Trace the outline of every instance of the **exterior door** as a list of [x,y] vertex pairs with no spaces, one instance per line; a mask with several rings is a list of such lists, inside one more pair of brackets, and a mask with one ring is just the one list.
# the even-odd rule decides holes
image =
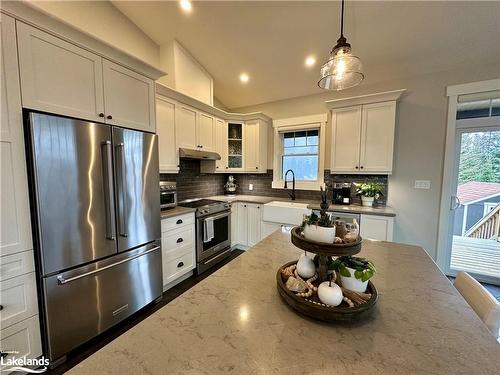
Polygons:
[[138,131],[113,127],[113,134],[116,198],[117,235],[119,252],[140,246],[161,238],[160,215],[160,200],[158,164],[158,136]]
[[479,128],[459,128],[457,131],[453,188],[454,194],[451,200],[450,230],[447,253],[447,272],[452,275],[459,271],[466,271],[479,280],[492,283],[500,284],[500,165],[498,161],[500,154],[500,126]]
[[334,172],[359,172],[360,145],[361,129],[361,106],[350,107],[332,110],[332,132],[331,155],[331,170]]
[[39,222],[40,244],[42,256],[42,273],[47,274],[72,267],[116,253],[112,168],[111,128],[105,125],[31,112],[30,119],[35,185]]

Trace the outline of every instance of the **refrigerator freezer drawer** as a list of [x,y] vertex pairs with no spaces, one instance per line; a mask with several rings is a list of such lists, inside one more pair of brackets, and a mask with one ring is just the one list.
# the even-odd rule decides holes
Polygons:
[[44,289],[46,297],[46,318],[47,322],[49,358],[55,360],[76,347],[103,332],[137,311],[161,295],[162,289],[161,249],[157,242],[77,269],[43,279]]

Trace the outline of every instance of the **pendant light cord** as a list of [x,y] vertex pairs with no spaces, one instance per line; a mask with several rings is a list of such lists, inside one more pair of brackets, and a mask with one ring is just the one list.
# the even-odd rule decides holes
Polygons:
[[344,19],[344,0],[342,0],[341,3],[341,35],[339,36],[343,37],[343,33]]

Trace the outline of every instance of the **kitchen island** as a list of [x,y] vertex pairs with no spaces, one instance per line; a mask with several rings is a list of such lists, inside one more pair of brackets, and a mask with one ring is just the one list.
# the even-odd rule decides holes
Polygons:
[[500,367],[500,347],[484,325],[422,248],[386,242],[364,241],[361,255],[373,260],[379,272],[372,278],[379,291],[379,299],[374,316],[365,321],[354,324],[329,324],[316,321],[298,315],[281,300],[276,289],[276,271],[284,263],[297,259],[302,252],[291,244],[289,234],[277,231],[82,362],[71,370],[68,374],[288,374],[497,374]]

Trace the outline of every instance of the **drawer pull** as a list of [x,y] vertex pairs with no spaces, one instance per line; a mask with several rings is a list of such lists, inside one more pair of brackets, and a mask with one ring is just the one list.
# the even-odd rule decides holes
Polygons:
[[179,268],[184,266],[184,263],[183,262],[179,262],[177,266]]
[[182,243],[183,242],[183,238],[178,238],[176,242],[178,243]]
[[183,220],[179,219],[176,221],[176,224],[182,224],[183,222]]

